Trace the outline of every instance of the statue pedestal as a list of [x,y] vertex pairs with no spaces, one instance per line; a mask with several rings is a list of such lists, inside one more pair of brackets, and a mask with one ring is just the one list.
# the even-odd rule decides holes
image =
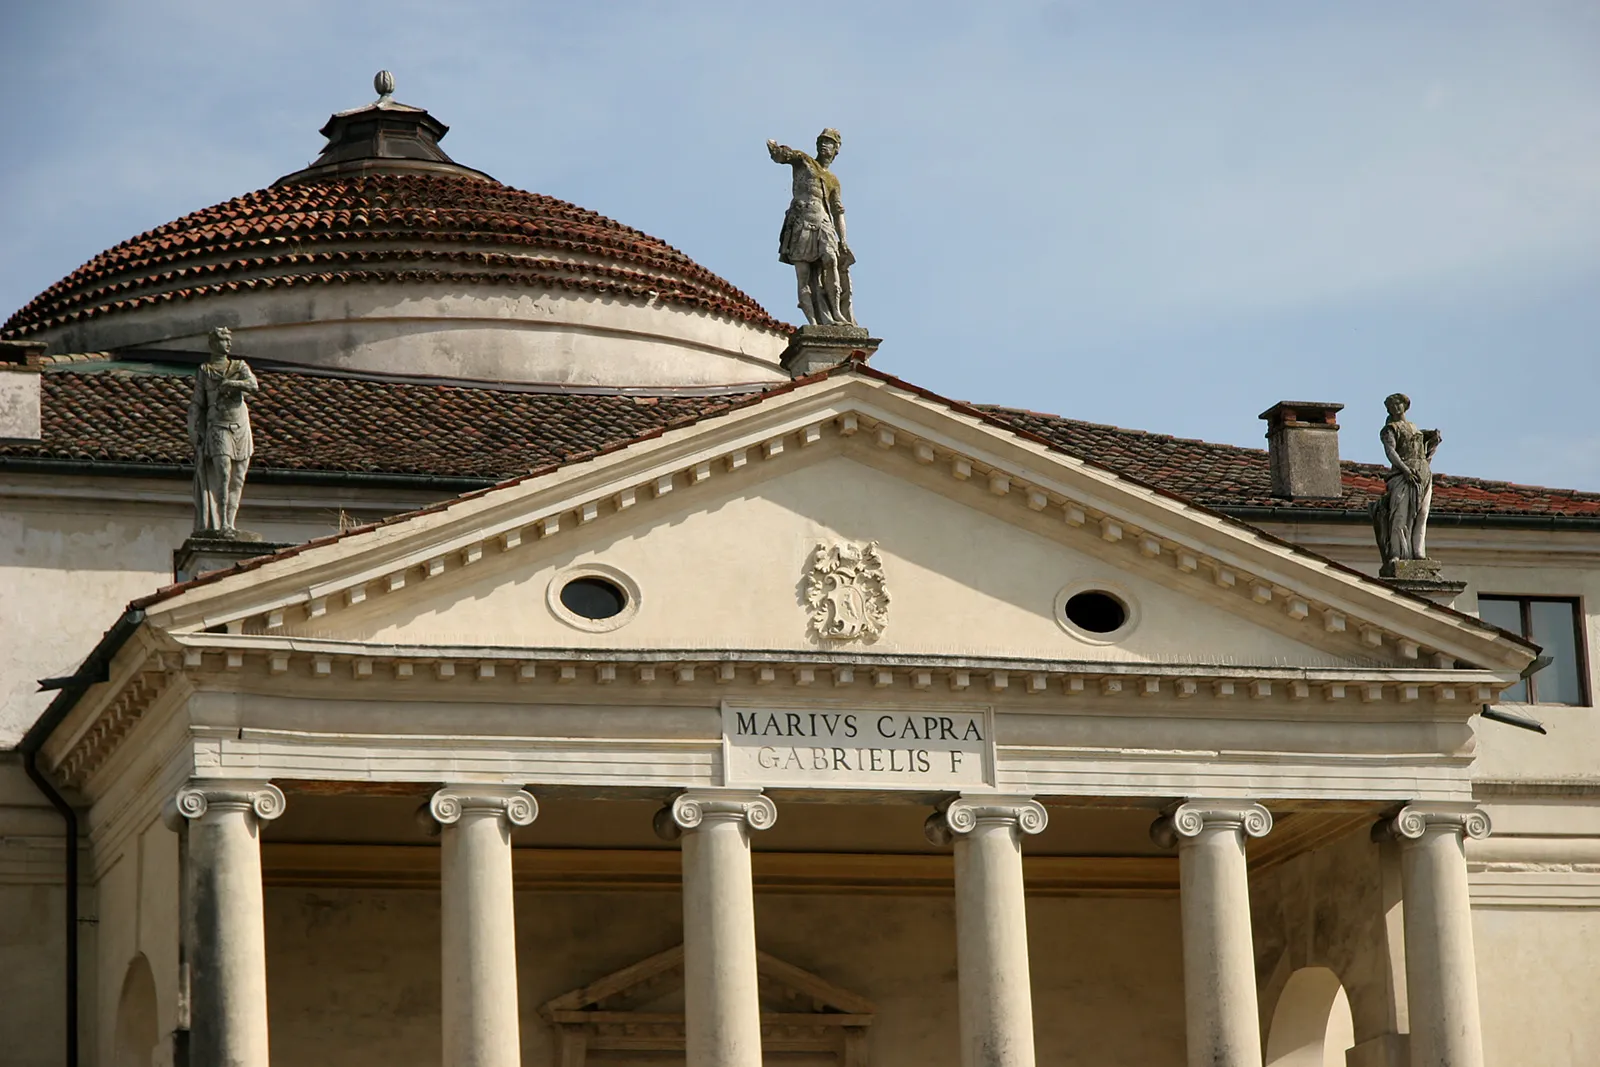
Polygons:
[[836,325],[806,325],[797,329],[781,359],[781,366],[794,377],[802,377],[838,365],[858,353],[862,359],[869,358],[881,343],[880,339],[872,338],[866,329],[858,326]]
[[1442,566],[1438,561],[1430,559],[1396,560],[1384,565],[1380,572],[1380,579],[1394,588],[1422,596],[1442,605],[1452,606],[1456,597],[1465,590],[1467,582],[1446,580],[1442,578]]
[[245,560],[273,553],[292,546],[293,543],[268,542],[262,539],[260,534],[247,531],[234,531],[229,533],[209,531],[195,531],[173,554],[174,580],[183,582],[207,573],[227,568]]

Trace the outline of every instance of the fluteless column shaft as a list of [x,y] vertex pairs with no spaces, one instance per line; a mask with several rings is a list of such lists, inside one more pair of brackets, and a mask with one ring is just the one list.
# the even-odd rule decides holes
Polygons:
[[441,827],[442,1012],[444,1067],[518,1067],[521,1063],[511,839],[511,828],[531,824],[538,813],[534,797],[516,787],[446,786],[431,798],[428,810]]
[[928,819],[924,829],[934,843],[954,842],[960,1036],[962,1067],[1034,1067],[1035,1056],[1021,843],[1022,835],[1040,833],[1048,822],[1044,807],[1028,797],[991,796],[954,799]]
[[772,827],[778,814],[772,801],[755,790],[705,789],[682,793],[656,816],[656,831],[667,839],[682,838],[686,1036],[687,1062],[695,1067],[762,1067],[754,907],[749,832]]
[[270,1067],[264,911],[259,831],[262,824],[281,815],[286,804],[282,792],[270,783],[242,781],[194,781],[179,790],[165,810],[168,825],[186,834],[183,899],[190,913],[182,918],[189,943],[185,945],[190,1003],[191,1062],[219,1067]]
[[1488,816],[1470,805],[1412,804],[1376,828],[1378,836],[1392,836],[1400,846],[1412,1067],[1483,1067],[1484,1061],[1464,838],[1486,838],[1491,831]]
[[1246,801],[1191,800],[1172,807],[1151,828],[1152,837],[1165,847],[1177,846],[1179,851],[1188,1064],[1192,1067],[1262,1067],[1262,1054],[1245,848],[1246,837],[1262,837],[1271,830],[1272,816],[1263,806]]

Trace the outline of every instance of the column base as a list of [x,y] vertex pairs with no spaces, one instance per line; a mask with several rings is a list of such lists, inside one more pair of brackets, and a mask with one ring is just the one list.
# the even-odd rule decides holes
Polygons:
[[1410,1067],[1409,1035],[1392,1033],[1380,1035],[1358,1044],[1346,1052],[1346,1067]]

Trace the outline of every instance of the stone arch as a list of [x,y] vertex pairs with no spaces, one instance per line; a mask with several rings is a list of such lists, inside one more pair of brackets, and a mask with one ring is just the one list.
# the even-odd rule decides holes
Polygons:
[[1347,993],[1335,972],[1325,967],[1303,967],[1291,974],[1278,999],[1269,1029],[1265,1057],[1265,1067],[1345,1067],[1347,1050],[1354,1045],[1354,1022]]
[[112,1067],[151,1067],[159,1036],[157,990],[152,969],[146,957],[141,953],[135,955],[128,965],[118,1002],[112,1060]]

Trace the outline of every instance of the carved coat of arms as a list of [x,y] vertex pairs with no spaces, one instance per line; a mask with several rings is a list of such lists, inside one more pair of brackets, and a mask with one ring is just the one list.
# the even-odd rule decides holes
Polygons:
[[818,637],[835,640],[868,639],[877,637],[884,630],[890,598],[886,586],[877,542],[818,542],[811,555],[806,580],[806,601],[811,610],[809,619],[811,629]]

